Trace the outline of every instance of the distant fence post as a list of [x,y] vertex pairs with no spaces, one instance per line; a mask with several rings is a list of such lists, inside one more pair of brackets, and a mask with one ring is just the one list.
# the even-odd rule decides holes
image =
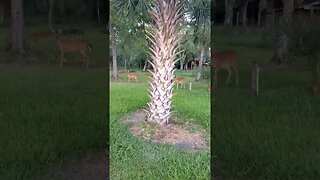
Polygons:
[[189,82],[189,89],[191,92],[192,88],[192,84],[190,80]]
[[253,61],[252,68],[252,91],[254,95],[258,95],[259,93],[259,70],[260,72],[259,64],[255,61]]

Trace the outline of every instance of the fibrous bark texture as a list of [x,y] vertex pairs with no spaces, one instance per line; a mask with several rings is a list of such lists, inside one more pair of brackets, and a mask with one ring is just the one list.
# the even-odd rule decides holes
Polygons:
[[151,100],[148,104],[149,108],[147,111],[147,122],[154,122],[161,125],[167,124],[172,114],[171,110],[171,106],[173,94],[173,88],[174,70],[175,72],[174,64],[180,59],[177,59],[178,51],[178,45],[180,41],[180,23],[182,12],[182,5],[176,0],[158,0],[156,5],[150,12],[150,14],[155,23],[152,27],[150,32],[147,33],[151,43],[150,50],[150,55],[152,60],[151,64],[154,71],[150,71],[152,76],[150,95]]

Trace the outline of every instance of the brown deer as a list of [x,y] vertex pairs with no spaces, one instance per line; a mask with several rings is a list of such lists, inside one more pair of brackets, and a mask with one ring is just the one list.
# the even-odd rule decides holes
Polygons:
[[53,38],[54,33],[50,31],[45,31],[43,32],[33,33],[29,35],[30,40],[32,45],[40,41],[42,41],[50,39],[52,36]]
[[128,80],[129,83],[130,79],[135,79],[138,83],[138,75],[135,73],[129,73],[127,74]]
[[238,72],[237,68],[238,58],[238,53],[233,50],[224,50],[216,53],[213,53],[212,60],[212,66],[215,68],[214,73],[214,82],[213,87],[217,87],[217,78],[218,70],[223,68],[227,69],[229,74],[227,79],[226,82],[226,84],[227,86],[231,77],[231,69],[232,67],[235,71],[236,75],[236,84],[238,87]]
[[177,77],[175,81],[177,86],[177,90],[179,86],[180,83],[181,85],[181,89],[183,85],[184,89],[185,87],[185,78],[183,77]]
[[57,39],[58,48],[59,48],[61,55],[60,67],[61,66],[63,66],[63,62],[65,53],[70,53],[72,52],[81,54],[86,59],[83,61],[85,66],[85,63],[87,68],[88,68],[90,62],[89,55],[90,54],[92,50],[92,46],[91,45],[88,41],[81,39],[77,39],[73,40],[69,39]]

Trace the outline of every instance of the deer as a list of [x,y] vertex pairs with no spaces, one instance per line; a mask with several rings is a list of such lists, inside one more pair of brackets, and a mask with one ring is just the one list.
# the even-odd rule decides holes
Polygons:
[[135,79],[138,83],[138,75],[135,73],[129,73],[127,74],[128,80],[129,83],[130,79]]
[[238,71],[237,67],[238,59],[238,53],[233,50],[224,50],[219,52],[213,53],[212,60],[212,66],[215,68],[214,73],[214,82],[213,87],[217,87],[217,78],[218,70],[221,69],[227,69],[229,74],[227,79],[226,82],[226,84],[227,86],[231,77],[231,68],[233,68],[236,74],[236,86],[238,86]]
[[179,86],[180,83],[181,85],[181,89],[183,85],[184,89],[185,87],[185,78],[183,77],[177,77],[175,81],[177,86],[177,90]]
[[85,66],[85,63],[87,68],[88,68],[90,62],[89,55],[92,51],[92,46],[87,40],[79,39],[60,39],[56,38],[58,47],[61,54],[60,66],[62,67],[63,65],[64,55],[67,53],[72,53],[70,52],[82,54],[81,55],[86,59],[83,61]]
[[36,42],[51,39],[49,38],[53,37],[54,33],[50,31],[43,31],[45,32],[31,33],[29,36],[31,43],[31,44],[35,44]]

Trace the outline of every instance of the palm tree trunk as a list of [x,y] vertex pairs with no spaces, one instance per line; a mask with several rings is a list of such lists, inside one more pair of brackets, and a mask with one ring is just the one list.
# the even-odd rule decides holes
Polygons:
[[156,25],[152,25],[153,33],[149,36],[151,43],[152,41],[153,46],[149,46],[150,48],[151,56],[153,61],[149,63],[153,66],[151,89],[150,91],[151,95],[151,100],[148,104],[149,108],[147,111],[147,122],[154,122],[161,125],[169,124],[169,120],[172,114],[171,110],[171,106],[173,93],[173,86],[174,70],[174,65],[177,60],[176,58],[178,53],[177,51],[179,42],[181,38],[179,35],[180,31],[179,26],[181,19],[182,12],[181,11],[182,6],[175,0],[158,0],[157,7],[151,12],[151,16],[155,21]]
[[117,61],[116,56],[117,58],[116,49],[116,44],[115,33],[113,28],[110,22],[109,24],[109,31],[111,36],[112,50],[112,55],[113,59],[112,64],[113,65],[112,72],[112,78],[116,79],[118,78],[117,65]]

